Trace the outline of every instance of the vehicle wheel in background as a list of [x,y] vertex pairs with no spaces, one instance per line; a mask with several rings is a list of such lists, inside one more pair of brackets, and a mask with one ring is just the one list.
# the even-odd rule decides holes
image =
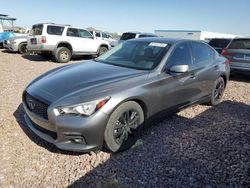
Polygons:
[[104,46],[101,46],[98,52],[98,56],[102,55],[103,54],[108,51],[108,48]]
[[56,49],[55,54],[56,55],[54,55],[57,62],[62,63],[66,63],[70,61],[72,56],[71,52],[68,48],[64,47],[60,47]]
[[18,47],[18,50],[20,54],[24,54],[27,53],[27,43],[20,43]]
[[225,88],[225,83],[223,78],[221,77],[220,77],[215,81],[214,85],[214,88],[213,88],[211,97],[209,103],[209,105],[213,106],[219,104],[221,102]]
[[113,152],[122,151],[127,149],[131,147],[136,141],[142,129],[143,124],[144,120],[144,114],[142,109],[140,105],[137,103],[133,101],[129,101],[122,104],[112,113],[107,124],[104,134],[104,141],[105,147],[109,150]]

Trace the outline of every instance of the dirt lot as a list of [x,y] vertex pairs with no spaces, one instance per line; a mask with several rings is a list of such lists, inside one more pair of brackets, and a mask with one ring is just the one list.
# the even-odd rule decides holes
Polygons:
[[103,152],[83,154],[63,152],[34,135],[26,126],[23,119],[23,109],[21,105],[21,94],[26,85],[35,77],[48,70],[63,65],[41,60],[38,56],[22,56],[18,54],[7,53],[0,49],[0,141],[1,145],[0,154],[0,187],[118,187],[226,187],[245,187],[250,186],[250,77],[234,75],[229,83],[224,96],[224,100],[220,105],[213,107],[198,105],[187,109],[171,117],[163,116],[156,118],[151,122],[141,138],[131,150],[117,154],[112,154]]

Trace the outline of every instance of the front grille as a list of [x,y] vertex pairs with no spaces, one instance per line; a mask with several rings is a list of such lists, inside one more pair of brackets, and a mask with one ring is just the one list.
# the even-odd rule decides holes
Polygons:
[[43,128],[36,124],[31,120],[33,127],[39,131],[50,136],[55,140],[57,139],[57,133]]
[[24,100],[27,107],[30,111],[46,119],[48,119],[47,108],[48,110],[49,105],[37,99],[26,92],[25,92],[24,96]]

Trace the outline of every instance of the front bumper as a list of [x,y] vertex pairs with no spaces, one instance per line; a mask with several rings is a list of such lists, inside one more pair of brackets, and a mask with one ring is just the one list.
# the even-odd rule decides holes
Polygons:
[[92,116],[88,117],[77,116],[71,115],[53,116],[53,118],[49,113],[49,121],[35,114],[28,109],[25,103],[23,103],[24,109],[26,113],[24,116],[26,123],[31,130],[37,135],[41,138],[53,144],[58,148],[64,150],[82,152],[86,152],[101,149],[103,144],[103,136],[106,125],[108,119],[107,115],[100,111],[96,112]]
[[17,52],[18,50],[18,45],[16,44],[8,43],[10,44],[3,43],[4,48],[10,51]]

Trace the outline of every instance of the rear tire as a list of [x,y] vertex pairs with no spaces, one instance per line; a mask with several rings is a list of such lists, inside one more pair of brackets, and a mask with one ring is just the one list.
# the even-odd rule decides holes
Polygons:
[[60,47],[56,49],[55,54],[55,58],[57,62],[62,63],[66,63],[70,61],[72,56],[72,54],[70,50],[68,48],[64,47]]
[[27,52],[27,43],[20,43],[18,47],[18,52],[21,54],[26,54]]
[[133,101],[129,101],[122,104],[112,113],[108,121],[104,134],[104,142],[106,149],[110,150],[112,152],[122,151],[127,149],[131,147],[136,141],[141,132],[144,120],[144,114],[142,109],[140,105],[137,103]]
[[107,52],[108,50],[108,48],[104,46],[101,46],[98,52],[98,56],[99,56]]
[[214,85],[211,96],[210,100],[208,104],[212,106],[219,104],[221,102],[225,88],[225,82],[223,78],[221,77],[219,77],[214,83]]

